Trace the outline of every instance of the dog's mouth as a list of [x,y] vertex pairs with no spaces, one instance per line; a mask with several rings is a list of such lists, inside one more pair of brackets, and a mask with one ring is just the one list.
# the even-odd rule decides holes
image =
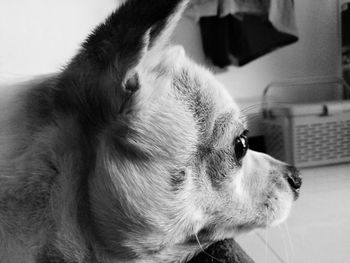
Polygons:
[[300,194],[300,189],[292,189],[294,200],[295,201],[299,198]]

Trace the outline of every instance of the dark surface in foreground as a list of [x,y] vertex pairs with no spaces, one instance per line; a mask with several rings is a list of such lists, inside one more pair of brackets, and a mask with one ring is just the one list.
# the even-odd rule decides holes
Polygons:
[[244,251],[235,240],[231,239],[227,239],[222,241],[219,241],[208,247],[205,251],[200,253],[190,260],[188,263],[214,263],[218,262],[225,263],[255,263]]

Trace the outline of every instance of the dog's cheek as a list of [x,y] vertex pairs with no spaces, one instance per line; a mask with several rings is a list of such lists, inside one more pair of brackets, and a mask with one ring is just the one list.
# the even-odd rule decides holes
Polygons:
[[279,205],[275,203],[274,195],[275,197],[276,195],[274,187],[271,183],[271,181],[268,163],[263,158],[263,156],[256,155],[249,151],[243,162],[241,171],[237,174],[235,182],[235,193],[239,198],[240,204],[245,215],[245,220],[248,221],[257,226],[265,226],[271,218],[270,214],[273,214],[276,209]]

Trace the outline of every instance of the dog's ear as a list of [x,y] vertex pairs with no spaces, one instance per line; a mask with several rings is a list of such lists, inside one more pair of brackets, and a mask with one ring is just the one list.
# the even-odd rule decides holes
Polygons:
[[82,49],[62,73],[58,81],[58,87],[55,99],[57,105],[64,110],[79,112],[91,121],[97,119],[101,122],[120,112],[125,102],[139,87],[138,77],[134,70],[146,54],[165,44],[168,38],[180,17],[188,0],[127,0],[113,13],[109,16],[105,22],[98,26],[82,45]]

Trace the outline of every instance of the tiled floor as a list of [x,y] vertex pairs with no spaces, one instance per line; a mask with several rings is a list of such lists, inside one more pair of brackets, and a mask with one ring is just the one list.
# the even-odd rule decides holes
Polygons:
[[271,228],[267,230],[259,230],[238,238],[237,240],[249,255],[258,263],[350,263],[350,164],[342,164],[344,165],[329,166],[314,168],[302,169],[303,183],[300,197],[294,206],[291,214],[287,222],[275,228]]

